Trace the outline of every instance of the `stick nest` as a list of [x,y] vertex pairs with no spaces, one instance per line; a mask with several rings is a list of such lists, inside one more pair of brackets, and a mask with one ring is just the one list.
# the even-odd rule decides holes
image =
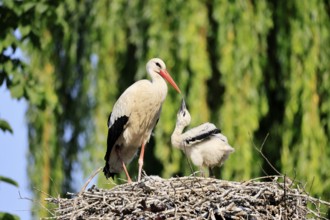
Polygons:
[[276,177],[272,182],[262,182],[257,180],[253,180],[242,182],[234,182],[209,178],[195,177],[182,177],[167,179],[163,179],[156,176],[147,176],[140,182],[136,182],[129,184],[118,185],[111,189],[101,189],[93,186],[86,191],[83,191],[78,194],[69,194],[73,197],[69,199],[63,198],[52,198],[46,199],[51,203],[55,203],[57,207],[52,214],[51,219],[248,219],[252,220],[267,219],[306,219],[309,215],[311,219],[322,218],[319,212],[311,210],[306,205],[310,202],[316,206],[320,203],[330,206],[330,204],[313,198],[309,196],[297,187],[293,188],[290,181],[283,181],[283,177]]

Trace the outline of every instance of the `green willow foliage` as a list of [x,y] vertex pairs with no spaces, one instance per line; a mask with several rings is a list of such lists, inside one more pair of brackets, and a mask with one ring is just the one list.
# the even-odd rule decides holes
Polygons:
[[[192,127],[209,120],[218,125],[236,151],[230,157],[222,169],[221,178],[240,181],[263,175],[276,173],[254,147],[259,148],[268,134],[268,138],[263,147],[263,152],[278,171],[305,183],[313,194],[330,200],[329,146],[330,134],[330,63],[330,6],[328,1],[316,0],[285,0],[233,1],[229,0],[177,1],[156,0],[138,1],[117,0],[81,1],[67,0],[62,2],[34,1],[4,4],[29,18],[29,23],[23,23],[17,28],[23,33],[34,33],[40,42],[40,47],[30,35],[22,39],[22,46],[29,60],[30,76],[35,82],[31,88],[36,87],[41,101],[37,105],[31,101],[28,115],[30,148],[29,157],[31,186],[55,196],[73,189],[72,180],[77,168],[83,167],[86,175],[104,164],[107,133],[107,118],[115,101],[124,90],[135,81],[146,77],[145,63],[152,57],[161,57],[166,63],[169,71],[182,90],[192,116]],[[175,175],[190,175],[191,171],[183,153],[171,147],[170,140],[181,98],[169,85],[169,94],[163,106],[161,118],[147,147],[144,168],[149,175],[153,174],[168,178]],[[137,172],[137,159],[129,165],[129,171],[134,179]],[[100,174],[97,183],[103,187],[109,187],[109,182]],[[36,197],[42,201],[46,194],[36,192]],[[40,211],[38,216],[46,216],[45,211]]]
[[285,21],[289,29],[289,36],[285,36],[289,44],[286,49],[286,61],[282,63],[283,68],[287,69],[291,72],[287,76],[284,85],[286,92],[286,107],[284,111],[283,136],[282,155],[281,159],[283,170],[292,176],[296,173],[298,179],[307,181],[309,187],[312,187],[312,191],[318,195],[327,192],[329,197],[330,178],[324,178],[329,175],[328,171],[330,167],[329,159],[329,111],[324,111],[329,108],[329,62],[325,60],[329,55],[329,46],[330,41],[329,34],[329,9],[327,12],[323,6],[321,1],[291,3],[285,10],[292,10],[296,12]]

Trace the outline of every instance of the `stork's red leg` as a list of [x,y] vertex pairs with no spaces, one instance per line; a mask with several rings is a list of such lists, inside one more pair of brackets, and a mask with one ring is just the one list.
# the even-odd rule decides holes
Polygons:
[[117,147],[116,149],[117,155],[122,164],[122,166],[126,175],[128,183],[131,183],[132,181],[129,175],[125,164],[120,155],[119,148]]
[[145,143],[142,144],[142,145],[140,154],[138,162],[139,166],[138,175],[138,181],[142,180],[141,179],[141,176],[143,164],[144,162],[143,163],[144,155],[145,147]]
[[126,167],[124,162],[121,160],[124,171],[127,177],[128,184],[129,183],[133,182],[132,181],[129,175]]

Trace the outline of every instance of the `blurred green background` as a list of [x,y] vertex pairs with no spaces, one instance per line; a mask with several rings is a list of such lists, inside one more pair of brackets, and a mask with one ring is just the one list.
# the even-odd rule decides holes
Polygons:
[[[0,86],[5,83],[13,98],[28,100],[29,109],[27,115],[29,140],[28,171],[31,189],[37,185],[40,191],[33,191],[36,200],[46,206],[46,193],[56,197],[59,191],[63,197],[67,191],[78,192],[73,183],[73,176],[77,169],[83,169],[86,176],[105,163],[103,159],[106,149],[107,119],[114,103],[121,93],[136,80],[147,77],[145,65],[151,57],[159,57],[164,60],[170,73],[182,90],[192,116],[192,127],[210,120],[220,128],[236,151],[229,158],[222,169],[220,178],[237,181],[242,181],[261,176],[277,174],[267,163],[257,150],[265,140],[263,153],[278,171],[302,183],[312,195],[326,200],[330,200],[330,61],[330,0],[214,0],[188,1],[150,0],[142,1],[124,0],[46,1],[34,0],[24,1],[2,0],[0,4],[1,25],[0,38]],[[181,98],[170,86],[169,93],[163,107],[161,118],[147,147],[144,168],[148,175],[159,175],[164,178],[192,174],[182,152],[171,147],[170,140]],[[33,216],[46,217],[49,213],[38,203],[33,209]],[[137,159],[129,165],[129,171],[135,180],[137,174]],[[98,178],[99,187],[112,187],[101,173]],[[24,56],[13,59],[12,54],[19,48]],[[2,124],[3,129],[9,126]]]

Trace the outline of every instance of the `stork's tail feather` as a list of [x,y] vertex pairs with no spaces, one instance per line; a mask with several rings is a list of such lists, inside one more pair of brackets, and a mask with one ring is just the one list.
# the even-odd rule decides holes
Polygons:
[[[108,130],[107,145],[107,150],[104,159],[106,162],[103,171],[107,179],[110,177],[113,178],[118,173],[114,173],[110,172],[109,162],[110,158],[110,155],[112,151],[112,148],[115,147],[115,144],[117,140],[120,136],[124,130],[124,128],[129,119],[127,115],[126,117],[125,115],[116,119],[115,121]],[[110,123],[111,113],[108,120],[108,126],[110,126]]]
[[104,174],[107,179],[111,177],[113,180],[114,178],[114,176],[118,173],[114,173],[110,172],[109,165],[107,162],[105,166],[103,169]]

